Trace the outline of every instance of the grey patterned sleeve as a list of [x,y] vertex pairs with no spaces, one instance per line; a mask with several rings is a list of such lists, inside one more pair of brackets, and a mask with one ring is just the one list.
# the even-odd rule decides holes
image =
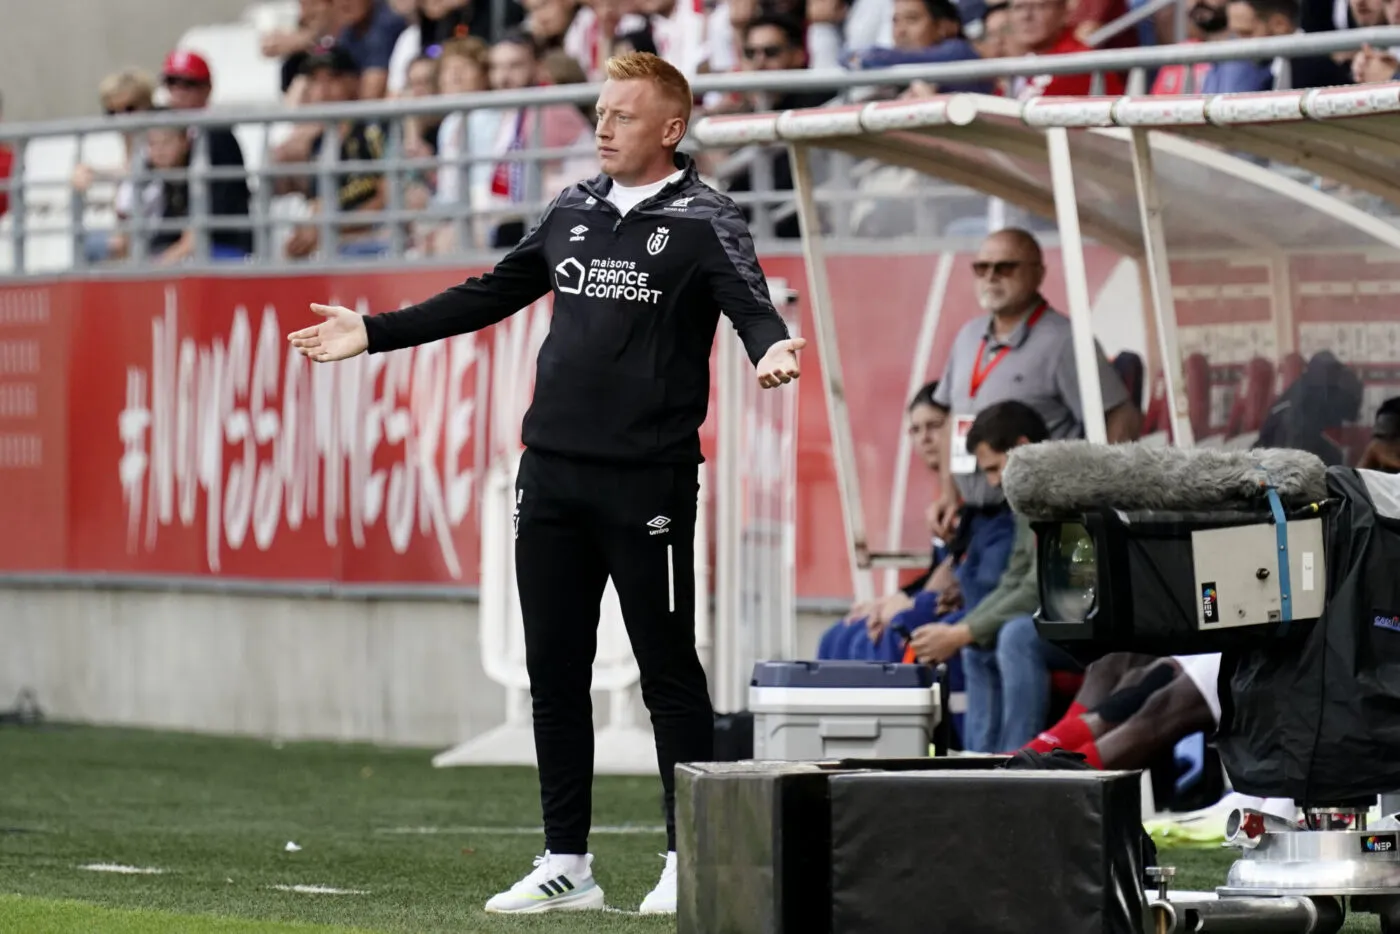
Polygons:
[[726,199],[710,221],[717,242],[705,252],[702,262],[706,279],[714,297],[725,315],[729,317],[744,344],[751,361],[756,365],[773,344],[790,337],[787,326],[772,304],[765,275],[759,265],[753,241],[743,217],[735,205]]

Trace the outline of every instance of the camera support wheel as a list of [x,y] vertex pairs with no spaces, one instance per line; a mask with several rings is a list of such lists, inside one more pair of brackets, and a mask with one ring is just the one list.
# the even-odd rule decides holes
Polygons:
[[[1246,809],[1233,812],[1226,824],[1226,845],[1240,849],[1241,857],[1231,866],[1225,882],[1212,893],[1169,891],[1173,867],[1149,867],[1148,880],[1157,890],[1151,905],[1153,934],[1248,931],[1284,934],[1336,934],[1343,925],[1348,911],[1378,914],[1383,934],[1400,934],[1400,828],[1368,829],[1365,802],[1312,807],[1300,826],[1274,816]],[[1382,813],[1396,801],[1389,795],[1383,797]]]

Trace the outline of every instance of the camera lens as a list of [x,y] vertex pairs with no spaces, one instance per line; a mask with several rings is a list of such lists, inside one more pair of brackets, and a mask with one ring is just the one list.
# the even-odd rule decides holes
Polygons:
[[1094,608],[1097,595],[1098,570],[1095,543],[1087,529],[1080,523],[1064,523],[1056,534],[1056,541],[1046,568],[1047,579],[1044,591],[1047,605],[1044,609],[1048,619],[1058,622],[1082,622]]

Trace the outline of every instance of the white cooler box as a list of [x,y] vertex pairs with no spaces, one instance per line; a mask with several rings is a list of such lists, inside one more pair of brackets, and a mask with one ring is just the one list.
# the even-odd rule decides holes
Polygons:
[[940,694],[933,670],[922,665],[845,661],[784,661],[756,663],[749,691],[749,709],[753,716],[754,760],[813,760],[859,758],[913,758],[929,756],[934,730],[941,716]]

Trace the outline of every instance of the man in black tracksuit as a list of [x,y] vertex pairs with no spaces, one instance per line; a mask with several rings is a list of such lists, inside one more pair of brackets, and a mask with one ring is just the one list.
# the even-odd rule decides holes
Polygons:
[[732,320],[765,387],[797,377],[799,347],[774,309],[742,215],[731,200],[702,183],[691,160],[638,130],[653,104],[668,114],[668,85],[685,79],[655,56],[636,54],[614,59],[599,107],[600,160],[606,173],[565,190],[549,207],[536,228],[491,271],[406,309],[363,318],[347,310],[312,306],[332,320],[292,335],[293,343],[315,361],[389,351],[488,327],[553,291],[552,328],[539,353],[533,402],[524,418],[516,503],[516,565],[526,642],[547,852],[532,874],[488,902],[487,911],[525,912],[603,907],[587,854],[593,760],[590,689],[601,598],[611,575],[641,675],[642,695],[651,714],[665,793],[668,857],[662,881],[642,905],[643,912],[675,911],[674,765],[712,757],[713,714],[694,639],[693,545],[701,455],[698,431],[707,414],[710,355],[721,310]]

